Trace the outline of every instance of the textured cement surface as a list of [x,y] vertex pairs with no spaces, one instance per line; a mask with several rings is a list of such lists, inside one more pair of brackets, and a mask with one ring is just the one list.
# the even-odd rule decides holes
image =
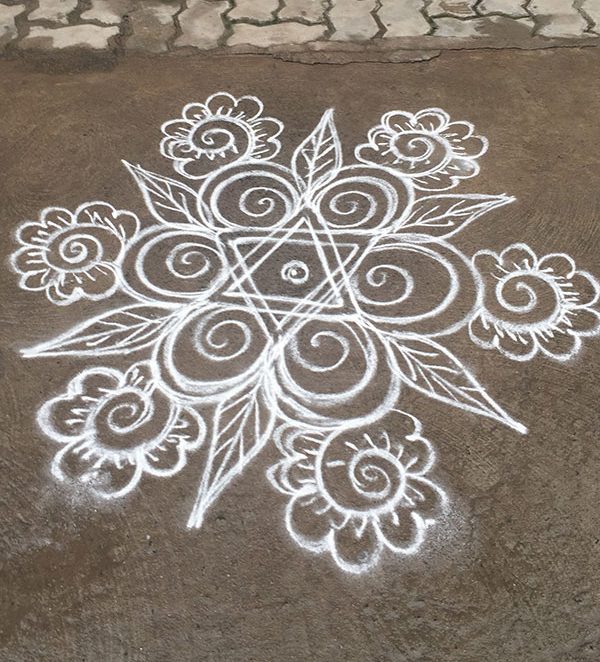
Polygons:
[[[566,365],[539,359],[521,365],[473,347],[464,331],[449,339],[448,346],[465,359],[496,399],[531,430],[525,438],[495,423],[404,392],[402,407],[420,417],[438,450],[437,478],[454,503],[450,515],[436,526],[418,555],[407,559],[387,558],[373,573],[358,577],[341,574],[328,558],[304,554],[288,537],[281,522],[283,503],[263,475],[277,453],[269,447],[221,497],[198,532],[183,528],[197,484],[199,457],[173,479],[144,482],[127,500],[109,505],[75,496],[52,481],[47,466],[55,449],[34,426],[35,409],[84,365],[75,358],[20,359],[17,350],[65,330],[96,308],[86,303],[59,309],[35,294],[18,291],[15,277],[6,267],[0,280],[1,319],[0,480],[0,659],[14,661],[203,661],[228,662],[317,660],[363,662],[592,662],[600,658],[600,448],[598,444],[600,344],[591,339],[576,360]],[[469,119],[492,143],[478,177],[462,185],[462,191],[513,194],[517,202],[473,223],[456,241],[469,254],[482,247],[498,249],[521,239],[541,252],[565,251],[583,268],[598,272],[600,236],[598,124],[600,55],[594,50],[450,54],[424,64],[312,66],[255,58],[206,60],[130,58],[111,72],[36,73],[15,62],[0,62],[2,259],[13,251],[12,234],[17,225],[53,203],[73,208],[85,200],[102,199],[143,214],[137,189],[120,164],[121,157],[168,174],[157,149],[162,121],[178,116],[183,104],[221,89],[258,95],[285,124],[284,157],[312,128],[325,108],[334,105],[344,145],[357,144],[385,110],[442,106],[458,119]]]
[[35,51],[59,53],[69,48],[125,54],[129,52],[160,53],[171,51],[278,52],[311,53],[315,59],[321,51],[379,52],[381,57],[396,57],[395,49],[435,51],[440,49],[505,47],[542,48],[557,44],[598,45],[600,33],[600,0],[379,0],[135,0],[0,0],[0,53],[19,57]]

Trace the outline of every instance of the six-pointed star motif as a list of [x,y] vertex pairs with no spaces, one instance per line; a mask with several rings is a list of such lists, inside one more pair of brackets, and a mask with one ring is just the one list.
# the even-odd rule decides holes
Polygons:
[[221,290],[222,301],[239,302],[241,298],[251,308],[256,308],[274,329],[284,330],[298,318],[312,318],[316,315],[331,316],[345,316],[355,314],[356,310],[350,285],[350,279],[368,245],[368,237],[345,232],[331,233],[323,220],[310,210],[305,210],[274,230],[225,231],[220,235],[231,265],[231,277]]

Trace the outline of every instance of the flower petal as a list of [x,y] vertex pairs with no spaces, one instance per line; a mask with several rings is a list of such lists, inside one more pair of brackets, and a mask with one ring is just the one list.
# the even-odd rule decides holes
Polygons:
[[97,495],[103,498],[110,499],[123,496],[132,490],[138,483],[142,472],[141,467],[138,463],[124,460],[116,463],[101,456],[87,445],[77,442],[64,448],[56,454],[51,467],[52,474],[60,481],[74,481],[89,488]]
[[83,482],[89,484],[94,493],[103,498],[108,499],[112,499],[121,497],[132,491],[137,485],[142,475],[143,467],[139,460],[133,461],[123,461],[119,463],[115,463],[111,461],[106,461],[101,464],[97,464],[79,479]]
[[389,452],[396,456],[401,458],[404,465],[406,446],[412,443],[407,439],[414,436],[417,431],[421,429],[420,421],[404,411],[394,410],[383,419],[364,428],[364,434],[358,435],[354,443],[363,448],[371,447]]
[[76,212],[76,223],[83,225],[96,225],[107,229],[122,240],[132,237],[139,230],[139,221],[134,213],[123,210],[117,210],[110,204],[103,202],[92,202],[80,206]]
[[38,412],[38,423],[45,434],[53,440],[64,443],[83,438],[90,413],[95,408],[97,401],[76,393],[70,397],[67,395],[47,401]]
[[420,111],[415,114],[415,120],[419,127],[427,131],[438,133],[443,131],[448,125],[450,118],[448,114],[443,110],[439,108],[428,108]]
[[379,165],[393,165],[395,161],[395,158],[393,154],[384,152],[382,148],[373,146],[369,144],[364,144],[357,146],[355,153],[356,159],[364,163]]
[[[488,250],[481,250],[474,254],[472,260],[472,264],[482,277],[497,275],[501,276],[503,273],[500,269],[499,263],[500,259],[496,253]],[[494,286],[495,281],[490,281],[490,285]]]
[[323,433],[317,430],[301,429],[291,426],[286,426],[280,430],[276,436],[276,445],[284,454],[294,456],[300,456],[306,458],[314,458],[318,452],[323,443],[325,438]]
[[231,114],[235,115],[234,109],[236,109],[237,101],[230,93],[219,92],[212,95],[205,101],[205,107],[210,115],[226,116]]
[[196,451],[202,444],[206,436],[206,425],[204,420],[198,412],[190,408],[185,407],[180,411],[167,436],[167,442],[172,443],[175,439],[182,447],[187,452]]
[[111,368],[101,367],[97,367],[87,369],[80,373],[77,377],[73,379],[69,385],[69,392],[85,394],[87,398],[98,400],[104,397],[110,392],[118,388],[121,380],[121,373]]
[[422,518],[416,513],[407,508],[400,508],[389,513],[382,514],[376,523],[376,527],[379,538],[387,548],[396,553],[410,554],[415,552],[420,546],[424,539],[426,526]]
[[479,166],[478,162],[471,158],[455,156],[445,168],[444,172],[448,174],[452,179],[453,183],[457,183],[459,179],[471,178],[479,173]]
[[[201,103],[189,103],[183,108],[182,115],[184,120],[188,120],[194,124],[199,121],[204,119],[210,115],[210,113],[207,108],[205,104]],[[179,121],[178,119],[173,121]]]
[[433,482],[423,477],[417,477],[411,476],[407,482],[405,494],[406,496],[403,504],[409,501],[411,509],[415,510],[424,520],[433,519],[439,516],[444,507],[447,502],[446,494]]
[[174,423],[161,441],[150,448],[146,448],[143,453],[144,470],[155,476],[172,476],[179,472],[187,463],[187,453],[199,449],[206,435],[206,427],[203,420],[197,412],[191,409],[185,408],[178,415]]
[[122,385],[135,387],[145,391],[150,391],[155,387],[155,383],[151,363],[148,361],[141,361],[129,367],[122,380]]
[[[451,164],[450,164],[444,169],[432,172],[428,174],[422,175],[412,178],[414,183],[415,187],[422,190],[437,191],[447,190],[455,186],[459,178],[459,173],[458,171],[451,174],[448,170]],[[405,175],[410,177],[410,174]]]
[[45,258],[45,253],[42,248],[35,246],[28,245],[14,252],[12,259],[12,265],[16,272],[23,274],[32,273],[42,273],[49,268]]
[[382,116],[380,125],[379,126],[388,133],[391,134],[416,131],[417,127],[417,121],[414,114],[401,111],[390,111]]
[[[239,98],[236,102],[232,112],[232,116],[249,121],[257,118],[262,114],[264,107],[262,101],[255,97],[248,96],[244,96]],[[273,120],[272,121],[277,122],[277,120]]]
[[563,361],[569,360],[575,356],[581,347],[582,342],[579,336],[570,333],[557,330],[553,330],[546,333],[542,336],[538,335],[537,342],[542,353],[551,358],[556,360]]
[[505,248],[499,255],[499,260],[502,265],[510,271],[517,269],[533,269],[537,268],[538,260],[536,255],[529,246],[523,243],[516,243]]
[[187,459],[184,446],[177,439],[165,439],[159,444],[145,451],[143,458],[145,471],[152,475],[164,477],[175,475],[186,465]]
[[340,517],[319,493],[306,490],[296,495],[288,504],[285,517],[288,530],[296,542],[307,550],[318,551],[322,550],[326,544],[326,540],[335,523]]
[[596,304],[600,297],[600,284],[596,278],[591,274],[585,271],[577,270],[569,280],[571,287],[570,291],[575,295],[577,299],[575,307],[584,306],[590,306]]
[[282,133],[284,127],[283,123],[279,120],[269,117],[262,117],[251,122],[250,124],[257,140],[258,141],[272,140]]
[[420,436],[416,436],[408,440],[403,441],[404,448],[400,458],[405,469],[412,475],[418,475],[426,473],[433,466],[435,459],[435,454],[432,444],[426,439]]
[[468,329],[471,340],[477,345],[488,350],[494,346],[494,339],[497,335],[495,326],[488,319],[484,314],[480,314],[469,322]]
[[552,276],[557,277],[569,278],[575,273],[576,266],[572,258],[564,254],[549,254],[539,259],[538,268],[543,271],[548,271]]
[[267,472],[267,477],[275,489],[285,494],[295,494],[299,492],[305,492],[310,489],[316,492],[316,482],[314,466],[309,466],[306,461],[287,459],[279,462],[272,466]]
[[383,544],[371,520],[363,521],[359,518],[350,518],[345,525],[335,531],[333,538],[333,544],[332,555],[339,567],[349,572],[360,573],[367,571],[377,564],[382,550]]
[[168,137],[180,140],[187,141],[192,130],[196,123],[195,121],[184,119],[178,119],[169,121],[163,124],[161,128],[162,132]]
[[51,466],[51,471],[54,477],[61,481],[72,480],[81,480],[81,477],[87,474],[98,460],[98,456],[90,452],[90,446],[84,441],[76,441],[70,443],[62,448],[54,457]]
[[477,158],[486,152],[488,147],[488,143],[486,139],[480,136],[472,135],[473,128],[470,124],[463,122],[453,122],[443,130],[442,135],[450,144],[454,153],[459,157]]
[[451,122],[443,129],[442,134],[447,141],[454,144],[458,144],[470,138],[473,134],[474,129],[473,125],[467,122],[459,121]]
[[42,271],[31,272],[23,275],[20,281],[20,287],[32,291],[40,291],[46,289],[51,282],[52,272],[50,268]]
[[496,327],[498,332],[494,340],[494,345],[505,355],[514,360],[525,361],[530,359],[537,353],[538,347],[536,342],[532,334],[523,332],[516,333],[508,330],[504,327]]
[[164,138],[160,144],[160,150],[162,155],[172,160],[189,159],[196,158],[197,150],[188,140],[169,138]]
[[41,224],[51,233],[62,231],[75,223],[75,215],[67,209],[63,208],[53,207],[45,209],[41,217]]
[[586,336],[592,336],[600,334],[600,312],[589,308],[576,308],[569,311],[568,318],[570,323],[569,332],[577,335]]
[[82,291],[84,297],[94,300],[98,300],[104,298],[115,291],[118,286],[117,277],[115,271],[115,267],[111,264],[103,262],[95,265],[78,274],[81,282],[78,284]]

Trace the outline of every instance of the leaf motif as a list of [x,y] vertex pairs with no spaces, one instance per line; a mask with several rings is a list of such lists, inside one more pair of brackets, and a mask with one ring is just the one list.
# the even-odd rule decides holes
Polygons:
[[475,219],[491,210],[513,202],[516,198],[505,195],[455,194],[441,194],[428,196],[416,200],[408,218],[401,226],[397,228],[397,232],[410,232],[425,235],[424,240],[446,238],[460,231]]
[[200,223],[196,209],[197,194],[193,189],[178,181],[144,170],[141,166],[122,161],[132,175],[141,191],[148,209],[157,220],[166,224],[189,223],[196,224]]
[[172,307],[155,304],[135,304],[101,314],[76,326],[67,332],[50,341],[22,351],[22,355],[26,357],[61,355],[98,356],[113,354],[128,354],[153,344],[166,329],[174,319]]
[[241,472],[260,451],[269,439],[274,426],[276,409],[267,399],[262,379],[260,378],[244,390],[219,403],[215,413],[213,434],[206,464],[195,504],[188,521],[188,528],[199,528],[202,524],[205,513],[232,479]]
[[329,109],[324,114],[316,128],[296,149],[292,158],[292,168],[296,180],[301,189],[305,189],[309,193],[331,181],[340,169],[342,164],[342,154],[340,142],[333,118],[333,109]]
[[401,379],[409,386],[434,399],[499,421],[523,434],[527,433],[527,428],[515,420],[494,401],[472,375],[451,352],[436,342],[428,338],[407,334],[393,336],[386,334],[395,352]]

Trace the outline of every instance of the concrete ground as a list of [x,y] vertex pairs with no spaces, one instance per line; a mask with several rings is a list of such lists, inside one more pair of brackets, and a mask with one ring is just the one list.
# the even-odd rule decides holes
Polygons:
[[306,60],[322,60],[333,53],[349,53],[360,59],[426,59],[445,49],[514,47],[523,48],[543,48],[561,45],[597,46],[600,36],[600,0],[419,0],[0,0],[0,52],[10,57],[33,57],[36,53],[57,54],[76,49],[119,56],[137,52],[157,54],[164,53],[271,52],[286,56],[291,52]]
[[[51,338],[107,306],[84,300],[69,306],[54,306],[36,292],[21,292],[6,260],[15,249],[14,231],[53,204],[73,209],[86,200],[102,200],[147,217],[139,192],[120,159],[166,174],[173,172],[158,150],[161,123],[179,117],[182,106],[221,90],[260,97],[269,113],[285,122],[280,163],[287,162],[327,108],[333,107],[346,158],[385,111],[443,107],[454,119],[467,119],[490,141],[478,176],[461,183],[461,192],[513,195],[516,201],[474,221],[453,242],[469,256],[484,247],[496,251],[524,241],[542,255],[561,251],[572,256],[581,269],[599,273],[600,213],[599,171],[600,54],[597,48],[445,52],[428,62],[301,65],[266,57],[154,58],[132,55],[110,69],[76,56],[56,71],[41,61],[0,61],[2,255],[6,268],[0,281],[2,397],[0,401],[2,486],[0,490],[0,659],[10,661],[255,662],[309,660],[335,662],[593,662],[600,659],[600,448],[598,444],[600,341],[589,336],[575,359],[563,363],[540,357],[524,363],[474,346],[465,328],[445,341],[511,415],[530,429],[524,436],[494,420],[444,405],[407,388],[401,392],[402,409],[418,417],[437,450],[435,478],[451,502],[415,556],[385,556],[372,572],[357,575],[341,572],[328,556],[303,551],[288,536],[283,523],[284,500],[269,485],[264,472],[280,455],[271,443],[208,511],[202,529],[185,529],[204,457],[193,455],[185,469],[169,480],[147,480],[123,500],[106,502],[67,488],[50,477],[49,464],[58,447],[37,428],[34,412],[90,362],[78,356],[23,358],[18,351]],[[119,370],[128,366],[124,357],[111,357],[108,363]]]

